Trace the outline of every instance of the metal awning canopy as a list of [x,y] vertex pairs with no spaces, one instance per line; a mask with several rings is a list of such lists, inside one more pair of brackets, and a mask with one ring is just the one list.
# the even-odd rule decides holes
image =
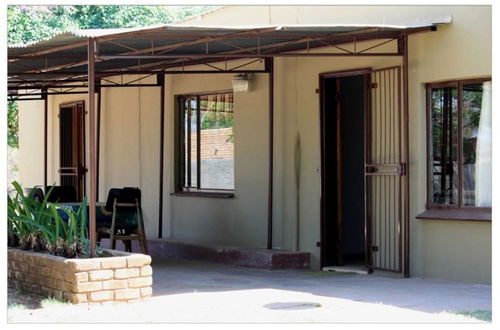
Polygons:
[[[9,46],[8,51],[8,96],[14,100],[44,100],[44,185],[47,186],[47,150],[48,95],[59,94],[82,93],[73,89],[83,87],[88,95],[89,135],[89,176],[90,188],[89,199],[90,255],[95,256],[96,231],[95,210],[98,181],[98,171],[100,112],[100,87],[113,87],[146,86],[146,84],[103,84],[107,77],[131,74],[157,75],[157,84],[160,88],[160,116],[159,237],[162,233],[163,163],[165,85],[164,74],[223,73],[258,72],[267,73],[269,78],[269,163],[267,248],[272,250],[273,210],[274,63],[274,57],[396,56],[400,56],[402,60],[404,109],[406,114],[408,107],[408,35],[416,32],[435,31],[438,24],[451,22],[451,16],[438,19],[420,20],[418,24],[387,25],[383,24],[301,25],[227,26],[208,26],[164,25],[145,28],[121,29],[81,30],[62,33],[51,38],[30,44]],[[380,46],[392,42],[396,43],[393,51],[380,52]],[[262,69],[249,69],[247,65],[263,60]],[[234,64],[231,60],[247,58],[249,62]],[[358,42],[373,40],[370,46],[361,46]],[[97,103],[97,135],[95,96],[97,92],[99,96]],[[51,92],[57,86],[61,91]],[[410,274],[405,266],[405,276]],[[21,94],[21,89],[29,92]],[[410,217],[406,213],[405,222]],[[201,65],[203,69],[193,68]]]
[[[8,79],[9,95],[14,96],[22,86],[43,87],[59,82],[83,81],[87,79],[87,57],[88,53],[87,40],[92,37],[96,44],[95,71],[95,79],[125,74],[152,73],[184,73],[190,66],[202,64],[213,72],[237,72],[240,67],[232,67],[226,63],[233,59],[250,58],[259,59],[271,57],[298,56],[401,56],[401,51],[390,53],[377,52],[378,47],[346,49],[343,44],[379,39],[382,45],[412,33],[435,30],[437,24],[449,22],[449,18],[442,18],[434,22],[403,25],[280,25],[246,26],[208,26],[166,25],[143,28],[79,30],[61,33],[49,39],[23,45],[13,45],[8,48]],[[318,48],[333,47],[335,51],[324,52]],[[225,62],[223,68],[208,63]]]

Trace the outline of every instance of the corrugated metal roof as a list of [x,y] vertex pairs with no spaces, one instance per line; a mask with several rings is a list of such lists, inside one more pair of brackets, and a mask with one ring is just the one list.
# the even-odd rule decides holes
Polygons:
[[165,32],[206,31],[207,33],[220,32],[225,32],[237,30],[246,30],[275,28],[276,31],[327,31],[332,32],[344,30],[350,28],[374,27],[398,29],[406,29],[422,27],[438,24],[451,23],[451,16],[442,16],[436,18],[424,20],[413,21],[408,24],[311,24],[277,25],[202,25],[180,24],[153,25],[144,27],[130,28],[89,29],[82,29],[66,31],[61,32],[51,37],[28,43],[9,45],[8,48],[25,48],[43,44],[50,44],[72,41],[76,42],[80,39],[92,37],[99,37],[112,36],[116,34],[120,34],[136,32],[146,32],[150,31],[161,32]]
[[[227,26],[175,24],[121,29],[101,29],[66,31],[47,39],[24,45],[13,45],[8,47],[8,68],[9,82],[17,82],[27,80],[47,79],[58,74],[64,76],[86,72],[87,44],[88,38],[97,38],[100,58],[96,61],[96,72],[101,73],[108,71],[125,70],[130,67],[140,67],[155,70],[198,64],[201,57],[214,61],[224,56],[231,58],[239,57],[278,56],[291,52],[295,52],[350,42],[354,39],[361,40],[395,38],[405,33],[417,32],[441,24],[451,22],[451,17],[442,17],[428,21],[422,20],[416,23],[396,25],[379,24],[263,25],[239,25]],[[160,69],[156,64],[164,64]]]

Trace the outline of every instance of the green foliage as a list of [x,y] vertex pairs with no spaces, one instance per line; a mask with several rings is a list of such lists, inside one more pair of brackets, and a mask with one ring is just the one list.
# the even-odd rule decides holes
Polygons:
[[[120,6],[114,5],[110,6],[96,5],[53,6],[47,5],[41,6],[12,5],[7,7],[7,26],[8,30],[7,37],[9,45],[16,44],[22,44],[41,40],[62,32],[77,29],[118,28],[136,27],[160,24],[167,24],[172,23],[213,10],[217,6],[182,6],[178,7],[164,6]],[[8,144],[12,147],[18,148],[18,117],[17,104],[9,101],[8,110]]]
[[220,101],[218,102],[208,97],[205,99],[200,99],[200,106],[202,115],[201,122],[201,129],[212,129],[229,128],[234,126],[233,104],[230,102]]
[[75,212],[72,208],[55,203],[49,203],[48,198],[52,190],[47,193],[43,201],[36,200],[33,196],[33,189],[27,196],[18,182],[11,183],[15,189],[15,193],[14,197],[8,196],[8,240],[9,246],[20,247],[27,250],[39,250],[70,258],[88,253],[88,241],[86,231],[86,214],[87,204],[86,198]]
[[148,6],[86,5],[62,6],[8,6],[7,16],[8,20],[8,44],[14,44],[35,41],[52,36],[63,31],[78,29],[117,28],[124,28],[173,23],[214,9],[217,6],[182,6],[178,7],[166,6]]
[[211,129],[228,128],[234,126],[234,119],[232,114],[226,114],[222,112],[215,111],[211,111],[206,113],[203,117],[201,124],[201,129]]
[[9,147],[18,148],[19,144],[19,140],[17,132],[18,132],[18,107],[17,103],[12,101],[8,101],[8,117],[7,121],[8,127],[8,145]]

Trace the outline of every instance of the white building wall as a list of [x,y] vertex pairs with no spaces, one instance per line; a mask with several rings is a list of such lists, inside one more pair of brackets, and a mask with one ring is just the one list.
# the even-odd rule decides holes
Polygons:
[[[417,23],[423,18],[453,16],[453,23],[439,27],[438,31],[409,36],[410,92],[410,169],[411,275],[487,283],[491,282],[491,222],[416,220],[415,216],[424,209],[426,196],[425,188],[426,172],[425,96],[424,85],[429,82],[491,75],[491,8],[487,6],[393,6],[374,7],[316,6],[234,6],[217,10],[185,24],[336,24],[340,23],[379,24]],[[235,199],[219,199],[170,195],[174,190],[174,96],[185,93],[226,90],[231,88],[231,75],[167,75],[165,98],[165,139],[163,236],[205,243],[265,247],[267,238],[267,191],[268,95],[267,74],[256,74],[251,92],[235,94]],[[320,239],[320,173],[319,98],[317,91],[320,73],[370,67],[374,69],[401,63],[399,58],[336,58],[278,58],[275,63],[275,129],[274,244],[276,248],[295,249],[297,218],[300,223],[300,250],[311,252],[312,268],[318,268],[320,251],[316,244]],[[103,88],[100,200],[104,201],[109,187],[138,186],[142,189],[147,234],[150,238],[158,235],[159,121],[159,87],[137,88]],[[30,102],[20,103],[20,175],[24,185],[43,184],[43,104]],[[80,96],[50,97],[49,146],[49,181],[57,181],[58,151],[57,109],[61,102],[84,99]],[[297,136],[301,145],[299,212],[297,217],[297,200],[295,189],[294,155]],[[31,168],[33,161],[41,166]],[[41,110],[33,115],[37,106]]]

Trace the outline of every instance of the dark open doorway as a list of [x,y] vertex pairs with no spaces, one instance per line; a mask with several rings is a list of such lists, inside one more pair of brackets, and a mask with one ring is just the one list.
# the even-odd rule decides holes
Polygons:
[[60,190],[64,192],[64,201],[69,202],[81,202],[85,193],[85,174],[86,170],[85,163],[85,111],[83,102],[74,102],[76,103],[65,104],[61,105],[59,114],[60,124],[60,182],[61,186]]
[[321,131],[322,155],[322,195],[321,266],[366,266],[365,205],[365,111],[367,104],[367,90],[369,75],[369,71],[362,70],[354,72],[347,72],[327,74],[320,76],[322,104],[321,111],[322,127]]

